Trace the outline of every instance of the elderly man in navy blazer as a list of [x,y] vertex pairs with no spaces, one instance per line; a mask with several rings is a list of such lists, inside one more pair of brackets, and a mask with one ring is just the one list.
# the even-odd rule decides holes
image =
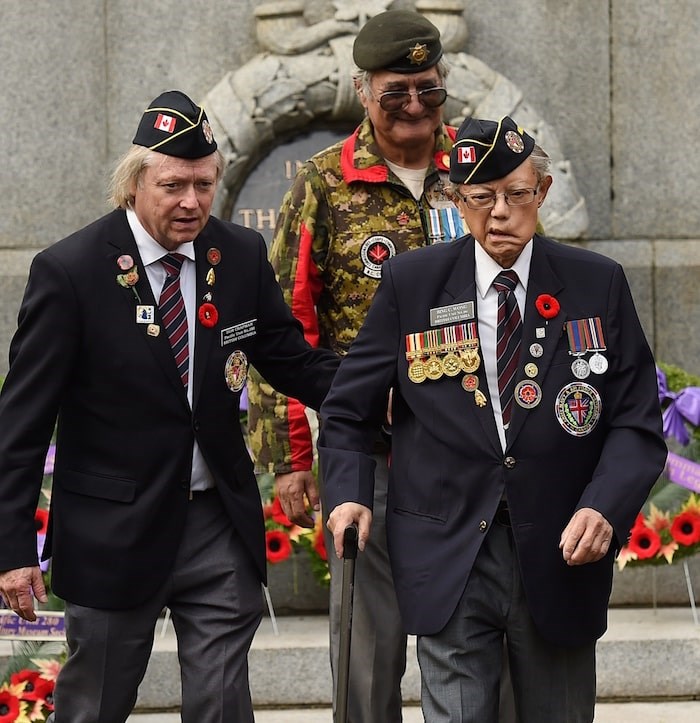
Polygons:
[[605,631],[614,557],[666,460],[653,358],[640,325],[622,267],[608,258],[537,235],[537,214],[551,184],[548,156],[511,118],[495,121],[468,119],[459,130],[450,158],[451,191],[472,234],[454,242],[402,254],[384,264],[381,284],[363,328],[343,362],[322,410],[320,453],[337,555],[342,553],[344,527],[357,522],[361,549],[371,523],[373,429],[383,422],[390,389],[393,397],[392,461],[387,508],[387,532],[393,574],[404,626],[418,638],[424,716],[431,723],[496,723],[501,653],[505,635],[519,723],[593,721],[595,698],[595,642]]
[[46,451],[58,417],[55,466],[45,558],[51,555],[54,592],[65,599],[69,657],[56,682],[55,723],[124,723],[132,708],[149,658],[157,617],[166,605],[172,612],[182,673],[182,719],[187,723],[253,722],[246,656],[262,614],[261,581],[265,580],[264,526],[260,496],[238,418],[240,397],[251,362],[281,390],[318,409],[338,364],[333,353],[311,349],[284,301],[267,258],[265,242],[257,232],[209,217],[224,163],[203,109],[177,90],[160,94],[144,112],[132,145],[113,173],[112,198],[118,209],[38,254],[33,262],[10,353],[10,367],[0,399],[0,591],[9,607],[28,620],[35,617],[32,591],[41,600],[45,595],[37,559],[34,517]]

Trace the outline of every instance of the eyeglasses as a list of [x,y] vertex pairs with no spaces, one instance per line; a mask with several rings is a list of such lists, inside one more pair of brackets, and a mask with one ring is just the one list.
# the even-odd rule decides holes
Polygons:
[[447,90],[443,87],[434,87],[416,91],[390,91],[382,93],[377,99],[380,106],[383,110],[390,112],[394,112],[402,110],[410,104],[412,96],[415,95],[419,102],[425,107],[432,108],[436,108],[444,104],[447,98]]
[[456,194],[470,209],[477,210],[489,209],[494,207],[499,196],[503,196],[506,203],[510,206],[517,206],[531,204],[535,199],[539,190],[539,186],[532,188],[516,189],[502,193],[481,192],[468,194],[462,194],[457,191]]

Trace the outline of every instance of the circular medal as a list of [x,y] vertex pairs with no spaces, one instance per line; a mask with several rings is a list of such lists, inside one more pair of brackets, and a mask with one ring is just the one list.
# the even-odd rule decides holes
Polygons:
[[534,363],[530,362],[525,365],[524,369],[525,373],[528,377],[533,378],[537,376],[538,372],[538,366]]
[[477,350],[472,349],[468,349],[460,352],[461,369],[467,373],[473,373],[480,367],[480,358]]
[[415,359],[409,364],[408,371],[408,376],[411,381],[415,383],[422,383],[427,378],[426,376],[424,364],[420,359]]
[[460,373],[461,366],[459,357],[453,352],[449,352],[442,358],[442,365],[444,373],[448,376],[453,377]]
[[543,353],[543,349],[542,345],[536,342],[530,345],[529,350],[532,357],[537,358],[541,357]]
[[232,392],[238,392],[242,390],[246,382],[248,364],[246,355],[241,350],[236,350],[230,355],[226,361],[224,370],[225,380],[228,387]]
[[608,362],[606,358],[600,353],[596,352],[589,361],[590,370],[596,374],[602,374],[606,372],[608,368]]
[[579,357],[574,360],[571,365],[571,369],[574,376],[578,379],[584,379],[588,377],[590,373],[589,363],[585,360]]
[[532,408],[538,405],[542,398],[542,391],[539,385],[534,380],[524,380],[517,383],[514,392],[514,397],[517,404],[522,407],[528,409]]
[[207,254],[207,259],[209,263],[213,266],[218,265],[221,260],[221,253],[217,247],[213,247],[208,249]]
[[428,379],[433,380],[439,380],[443,375],[443,369],[440,360],[433,354],[425,363],[425,373]]
[[472,374],[468,374],[463,377],[461,382],[463,389],[468,392],[474,392],[478,389],[479,383],[478,377]]
[[562,428],[569,434],[579,437],[589,434],[597,424],[601,416],[602,405],[601,398],[597,390],[590,384],[583,382],[572,382],[563,387],[557,395],[555,402],[555,415]]

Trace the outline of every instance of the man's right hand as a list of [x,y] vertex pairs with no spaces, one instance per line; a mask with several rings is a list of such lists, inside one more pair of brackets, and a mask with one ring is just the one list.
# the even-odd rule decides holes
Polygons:
[[320,512],[320,499],[317,484],[311,471],[301,471],[275,475],[275,484],[277,493],[284,512],[293,524],[312,529],[315,525],[315,520],[308,512],[309,505],[315,512]]
[[0,572],[0,591],[8,607],[25,620],[32,621],[36,620],[33,601],[35,596],[42,604],[48,601],[40,567],[35,567],[26,567]]

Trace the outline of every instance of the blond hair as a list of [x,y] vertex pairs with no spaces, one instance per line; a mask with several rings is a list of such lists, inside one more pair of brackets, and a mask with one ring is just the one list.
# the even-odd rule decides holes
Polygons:
[[[116,208],[133,208],[134,200],[133,190],[137,187],[144,169],[154,164],[157,157],[162,155],[143,146],[133,144],[117,163],[110,179],[108,200]],[[225,163],[222,153],[218,149],[214,152],[217,168],[217,182],[222,177]]]

